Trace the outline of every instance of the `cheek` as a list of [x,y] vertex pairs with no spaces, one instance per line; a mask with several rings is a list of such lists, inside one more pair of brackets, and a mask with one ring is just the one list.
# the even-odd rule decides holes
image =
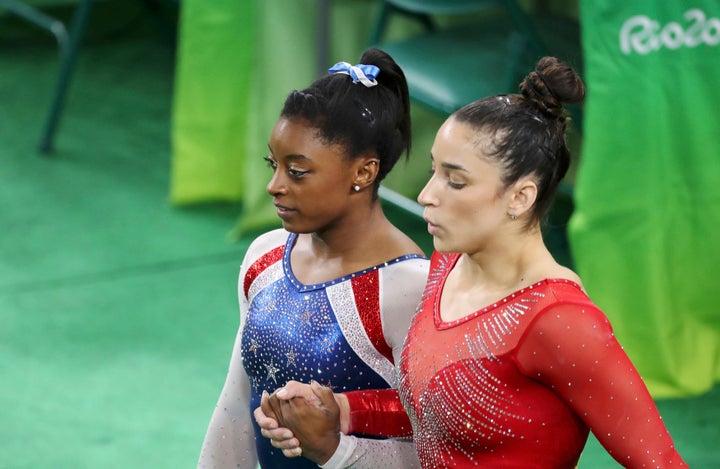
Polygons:
[[314,188],[316,189],[306,191],[303,195],[303,205],[307,214],[311,213],[320,216],[330,215],[342,210],[347,204],[347,198],[346,191],[342,191],[337,187]]
[[492,228],[498,224],[499,208],[496,199],[486,195],[482,197],[469,198],[456,206],[453,210],[453,218],[458,234],[468,239],[480,237],[492,230]]

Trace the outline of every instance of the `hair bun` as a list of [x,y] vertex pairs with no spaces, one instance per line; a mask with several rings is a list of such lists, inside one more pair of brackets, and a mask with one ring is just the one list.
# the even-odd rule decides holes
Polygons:
[[528,74],[520,84],[520,91],[525,98],[534,104],[545,114],[558,118],[565,119],[565,112],[562,103],[577,103],[583,101],[585,94],[585,87],[583,81],[573,69],[555,57],[543,57],[536,63],[536,69]]

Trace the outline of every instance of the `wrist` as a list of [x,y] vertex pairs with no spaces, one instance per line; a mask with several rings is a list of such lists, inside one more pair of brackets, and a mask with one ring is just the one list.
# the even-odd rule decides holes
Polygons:
[[351,459],[357,445],[357,441],[354,437],[343,434],[339,434],[339,439],[337,447],[335,451],[327,461],[318,465],[323,469],[339,469],[347,467],[350,460]]
[[326,443],[322,445],[322,446],[316,454],[310,456],[310,458],[320,466],[326,465],[333,457],[337,452],[338,454],[338,449],[341,443],[341,433],[336,433],[326,439]]
[[349,434],[350,420],[350,405],[347,397],[345,394],[337,393],[333,395],[340,410],[340,432],[344,434]]

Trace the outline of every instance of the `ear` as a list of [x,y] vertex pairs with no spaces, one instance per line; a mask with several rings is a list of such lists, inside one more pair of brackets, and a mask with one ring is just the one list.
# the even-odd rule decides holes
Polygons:
[[529,178],[522,178],[514,183],[510,188],[508,192],[510,197],[508,204],[508,213],[511,213],[519,217],[525,213],[532,209],[537,197],[538,189],[534,180],[528,177]]
[[353,184],[363,188],[370,186],[373,184],[377,176],[379,169],[379,160],[375,157],[360,157],[355,163],[355,171],[353,179]]

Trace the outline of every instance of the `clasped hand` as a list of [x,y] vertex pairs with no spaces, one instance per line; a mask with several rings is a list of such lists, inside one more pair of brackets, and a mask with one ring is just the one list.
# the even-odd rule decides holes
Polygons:
[[270,439],[273,446],[281,450],[286,457],[296,457],[302,455],[318,464],[324,464],[331,458],[339,444],[341,427],[341,408],[330,388],[321,385],[313,380],[310,385],[291,380],[283,387],[270,394],[264,391],[261,400],[261,406],[254,410],[254,417],[260,427],[263,436]]

